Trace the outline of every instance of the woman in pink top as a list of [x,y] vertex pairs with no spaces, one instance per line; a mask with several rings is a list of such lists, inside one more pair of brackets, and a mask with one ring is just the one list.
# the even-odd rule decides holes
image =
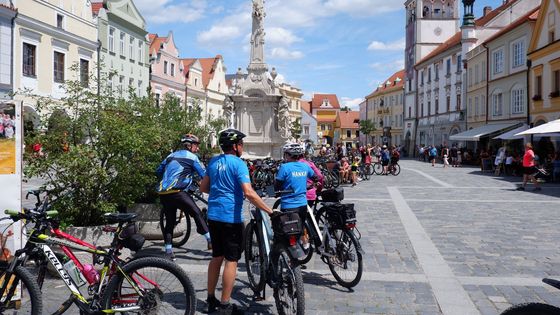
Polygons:
[[312,207],[316,199],[317,193],[317,189],[321,190],[323,185],[324,179],[324,177],[321,172],[312,161],[306,159],[302,157],[299,161],[308,164],[312,169],[319,179],[317,183],[317,187],[313,186],[313,180],[309,179],[307,179],[307,186],[313,188],[308,189],[306,194],[307,202],[308,200],[308,205]]
[[522,186],[518,187],[517,190],[524,191],[527,183],[530,178],[531,182],[535,185],[535,191],[539,191],[542,190],[534,176],[537,172],[535,165],[535,156],[532,145],[531,143],[527,143],[525,153],[523,157],[523,182]]

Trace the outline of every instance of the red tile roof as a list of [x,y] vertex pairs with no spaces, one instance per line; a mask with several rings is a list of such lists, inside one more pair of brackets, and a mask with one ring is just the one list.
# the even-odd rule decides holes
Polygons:
[[337,97],[336,94],[314,94],[312,100],[312,107],[313,109],[318,108],[320,108],[323,103],[324,99],[328,99],[329,102],[332,107],[332,108],[339,109],[340,105]]
[[[375,91],[369,94],[369,95],[365,97],[368,98],[375,95],[383,93],[386,93],[397,90],[402,89],[404,86],[405,70],[403,69],[398,71],[392,75],[386,80],[383,82],[381,87],[377,87]],[[385,83],[390,82],[389,86]],[[401,80],[397,80],[397,78],[399,79]]]
[[525,23],[526,22],[532,22],[537,20],[540,8],[540,5],[523,16],[519,18],[486,40],[485,43],[486,43],[490,42],[511,31],[517,27]]
[[336,116],[320,116],[316,117],[317,121],[320,122],[336,122],[336,117],[338,116],[334,115]]
[[97,16],[100,10],[100,9],[104,7],[104,3],[102,2],[96,2],[91,4],[93,5],[91,6],[93,15],[96,16]]
[[0,7],[6,8],[15,12],[17,11],[17,9],[11,5],[7,5],[3,4],[0,3]]
[[[457,45],[461,45],[462,34],[461,36],[461,31],[459,31],[445,42],[440,45],[433,51],[425,57],[418,62],[417,62],[415,66],[420,64]],[[521,0],[509,0],[505,2],[500,6],[483,16],[475,20],[475,25],[478,27],[484,26],[493,19],[500,13],[506,10],[516,2]]]
[[340,128],[351,129],[358,129],[359,127],[359,112],[357,111],[341,111],[337,114],[339,115],[340,123]]
[[210,58],[199,58],[198,60],[200,61],[202,69],[202,79],[204,88],[206,88],[213,77],[215,72],[214,65],[219,61],[217,60],[222,59],[222,56],[218,54],[216,57]]
[[301,100],[300,103],[301,109],[307,112],[307,113],[311,115],[311,101],[309,101]]
[[161,47],[161,45],[162,43],[167,41],[167,37],[160,37],[156,34],[149,34],[150,48],[150,52],[149,50],[150,55],[155,49],[155,53],[158,53]]

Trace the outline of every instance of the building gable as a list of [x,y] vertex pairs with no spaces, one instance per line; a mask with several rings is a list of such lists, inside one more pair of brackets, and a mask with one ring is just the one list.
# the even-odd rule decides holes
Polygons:
[[549,44],[549,36],[548,32],[551,24],[553,24],[556,30],[556,37],[557,39],[560,35],[558,31],[560,24],[560,0],[543,0],[535,28],[534,28],[528,52],[530,53]]
[[144,30],[146,22],[132,0],[107,0],[107,5],[111,13],[128,22]]

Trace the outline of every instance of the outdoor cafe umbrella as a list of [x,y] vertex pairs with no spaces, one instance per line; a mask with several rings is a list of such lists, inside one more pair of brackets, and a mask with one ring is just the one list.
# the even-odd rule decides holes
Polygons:
[[539,126],[523,131],[519,133],[515,134],[516,136],[525,135],[529,135],[533,134],[543,136],[555,137],[559,137],[560,135],[560,119],[558,119],[547,123],[543,124]]

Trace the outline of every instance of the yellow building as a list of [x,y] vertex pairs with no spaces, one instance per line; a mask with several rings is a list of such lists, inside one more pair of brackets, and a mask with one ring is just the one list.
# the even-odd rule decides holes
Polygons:
[[[89,80],[89,76],[96,73],[95,65],[97,61],[97,26],[94,22],[92,14],[91,1],[85,0],[65,0],[55,1],[35,0],[17,1],[18,14],[15,20],[14,35],[14,91],[30,90],[34,94],[45,96],[58,100],[65,96],[64,82],[68,80],[80,80],[84,86],[95,88]],[[26,110],[35,109],[35,101],[20,94],[15,96],[15,100],[23,100]],[[79,72],[72,72],[69,68],[76,64]]]
[[373,121],[376,129],[372,134],[373,142],[377,144],[399,145],[403,145],[403,106],[404,84],[404,70],[400,70],[394,74],[378,86],[376,90],[370,94],[366,96],[366,101],[373,109],[371,116],[368,112],[368,119]]
[[281,83],[279,87],[281,94],[286,96],[288,99],[290,117],[292,122],[295,122],[296,120],[300,120],[300,126],[301,124],[301,116],[302,118],[301,109],[301,103],[303,94],[302,90],[286,83]]
[[335,145],[339,138],[339,132],[335,132],[337,119],[338,114],[340,110],[340,105],[337,96],[334,94],[314,94],[311,103],[311,115],[317,119],[317,129],[318,141],[323,144]]
[[560,2],[557,0],[543,0],[537,21],[532,36],[528,51],[528,58],[531,64],[530,76],[529,80],[530,88],[531,105],[529,114],[531,123],[535,126],[560,118]]

